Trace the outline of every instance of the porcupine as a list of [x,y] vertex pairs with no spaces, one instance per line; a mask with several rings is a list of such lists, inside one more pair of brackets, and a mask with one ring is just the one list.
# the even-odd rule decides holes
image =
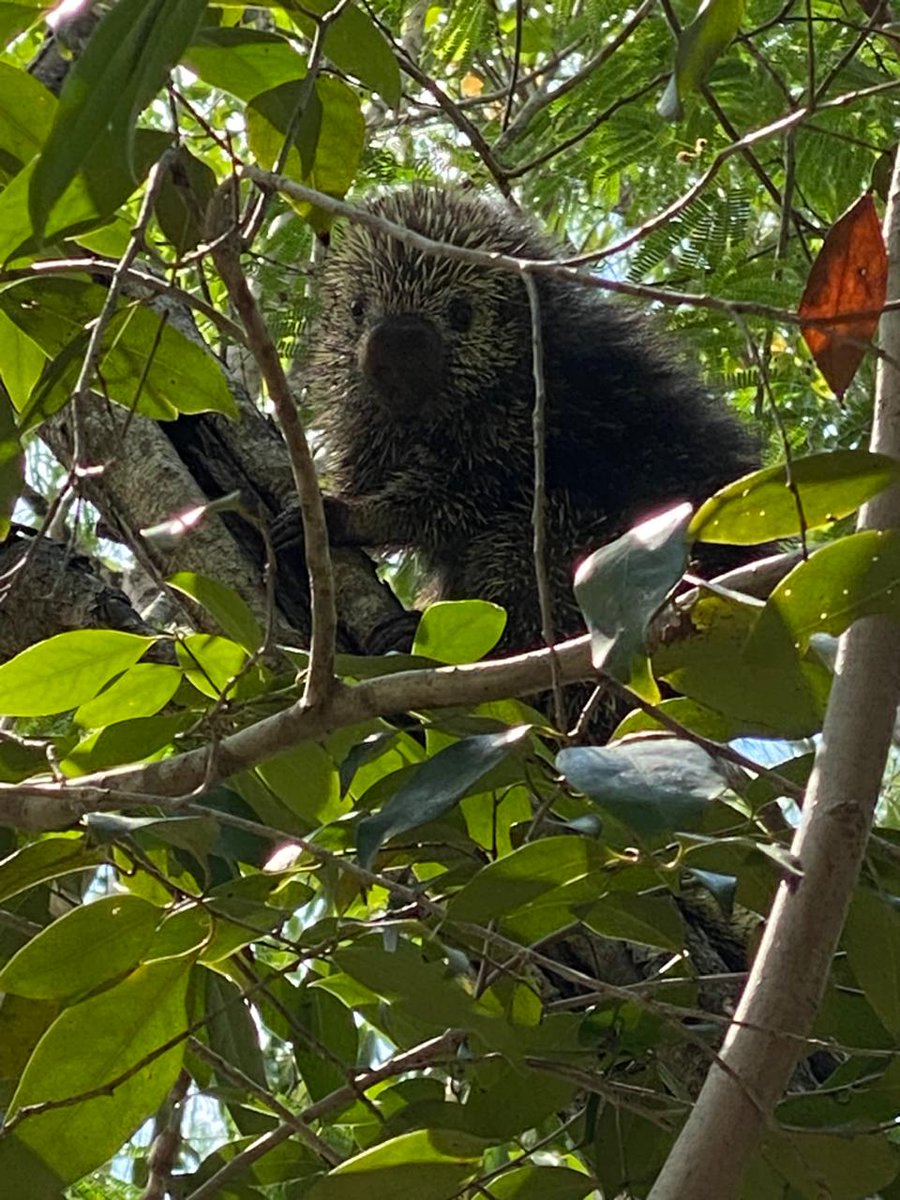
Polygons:
[[[422,252],[360,224],[349,226],[327,256],[320,287],[321,315],[312,333],[308,375],[311,400],[327,444],[330,490],[326,512],[334,543],[416,549],[429,575],[428,599],[487,598],[505,607],[509,618],[498,652],[515,652],[541,645],[541,625],[534,568],[532,523],[534,382],[530,307],[524,283],[513,273]],[[698,501],[756,464],[753,440],[723,404],[715,401],[641,311],[606,300],[594,289],[546,274],[538,276],[547,407],[545,518],[555,634],[571,637],[584,629],[572,592],[573,567],[586,553],[620,535],[638,519],[680,500]],[[561,249],[529,220],[467,190],[416,185],[384,194],[369,203],[369,211],[440,242],[530,259],[558,258]],[[592,733],[608,734],[614,721],[602,713]],[[714,549],[701,570],[730,562]]]
[[[311,333],[307,377],[310,399],[329,452],[326,512],[331,539],[337,543],[416,550],[430,575],[429,599],[485,598],[504,606],[509,618],[498,652],[518,652],[541,644],[541,624],[533,560],[533,413],[535,390],[530,306],[525,286],[515,273],[420,251],[372,228],[354,223],[330,247],[319,286],[320,315]],[[696,503],[758,464],[754,440],[732,413],[712,396],[645,314],[568,278],[537,274],[547,406],[545,518],[556,636],[583,632],[572,588],[573,566],[587,553],[621,535],[639,519],[684,499]],[[561,247],[529,220],[470,191],[417,185],[379,195],[367,210],[436,241],[533,260],[558,259]],[[746,939],[722,913],[713,920],[686,894],[680,898],[690,951],[701,973],[741,970]],[[564,937],[551,953],[600,977],[629,983],[646,972],[648,958],[630,960],[631,946],[588,935]],[[699,570],[710,574],[740,561],[724,547],[699,548]],[[592,723],[592,739],[606,738],[621,713],[605,708]],[[574,717],[588,692],[577,686],[567,716]]]

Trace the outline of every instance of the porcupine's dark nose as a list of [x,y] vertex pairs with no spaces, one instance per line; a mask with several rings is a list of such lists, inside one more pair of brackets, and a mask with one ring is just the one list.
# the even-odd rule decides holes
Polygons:
[[371,329],[359,348],[359,363],[364,374],[386,401],[408,407],[429,404],[443,384],[445,353],[443,340],[436,326],[428,319],[415,314],[405,313],[387,316]]

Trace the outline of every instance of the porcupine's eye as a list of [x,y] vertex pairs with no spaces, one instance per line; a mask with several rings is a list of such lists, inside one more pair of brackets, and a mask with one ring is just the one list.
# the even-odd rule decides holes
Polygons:
[[361,323],[365,315],[366,309],[366,302],[364,296],[356,296],[350,304],[350,312],[353,319],[357,324]]
[[472,304],[468,297],[458,293],[449,300],[446,310],[447,321],[451,329],[459,333],[465,333],[470,329],[473,317],[473,309]]

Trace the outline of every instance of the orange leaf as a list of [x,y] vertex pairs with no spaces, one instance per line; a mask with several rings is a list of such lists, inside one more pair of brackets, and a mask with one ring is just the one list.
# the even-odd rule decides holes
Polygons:
[[[878,324],[878,313],[886,300],[887,258],[880,224],[871,194],[866,194],[841,216],[826,236],[819,254],[811,269],[799,309],[799,316],[821,319],[837,317],[833,324],[801,327],[803,335],[818,367],[835,394],[841,397],[852,380]],[[868,316],[843,316],[867,311],[877,314]]]

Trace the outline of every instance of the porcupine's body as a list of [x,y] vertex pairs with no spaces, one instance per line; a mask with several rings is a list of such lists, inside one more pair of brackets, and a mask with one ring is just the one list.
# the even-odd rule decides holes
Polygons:
[[[501,650],[522,650],[540,643],[540,623],[532,551],[534,377],[530,310],[524,282],[514,274],[420,252],[357,224],[347,229],[327,258],[321,285],[321,316],[313,333],[309,374],[311,397],[329,449],[329,526],[334,540],[373,546],[410,547],[419,552],[432,579],[430,598],[484,597],[505,606],[509,619]],[[679,500],[697,501],[755,465],[751,440],[728,410],[711,399],[696,379],[655,336],[643,314],[605,301],[593,289],[543,276],[539,281],[547,407],[546,526],[556,634],[572,635],[583,627],[572,594],[572,567],[583,554],[618,536],[638,519]],[[416,187],[384,195],[369,205],[372,212],[435,240],[532,259],[550,259],[560,252],[531,223],[474,194],[457,190]]]

